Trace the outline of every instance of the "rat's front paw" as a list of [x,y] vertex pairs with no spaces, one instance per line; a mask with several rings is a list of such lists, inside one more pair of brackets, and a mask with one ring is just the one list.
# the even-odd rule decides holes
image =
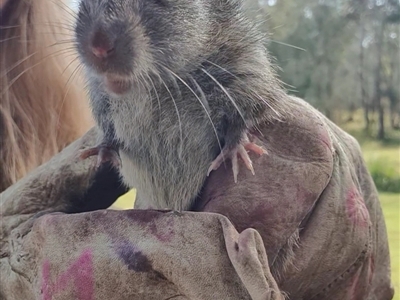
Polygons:
[[212,162],[207,175],[208,176],[212,170],[217,170],[224,161],[228,158],[230,158],[232,162],[232,166],[235,184],[237,181],[237,176],[239,172],[239,168],[238,157],[242,159],[248,169],[255,175],[252,162],[249,156],[247,151],[252,151],[260,155],[267,154],[267,151],[249,140],[249,133],[244,133],[241,140],[239,144],[233,147],[234,148],[225,146],[215,160]]
[[108,162],[109,163],[115,168],[119,168],[121,164],[120,158],[118,152],[114,147],[104,144],[103,144],[98,145],[98,146],[84,150],[81,154],[80,157],[81,159],[85,159],[91,156],[97,155],[98,157],[96,166],[99,167],[104,164]]

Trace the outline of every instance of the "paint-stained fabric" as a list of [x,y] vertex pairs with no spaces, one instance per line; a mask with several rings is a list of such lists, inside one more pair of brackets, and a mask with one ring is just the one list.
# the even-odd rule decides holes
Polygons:
[[[259,128],[258,143],[267,149],[269,154],[260,156],[250,154],[254,164],[255,177],[244,166],[240,169],[238,183],[234,184],[230,163],[211,173],[191,213],[153,210],[130,210],[126,211],[106,210],[118,196],[125,192],[114,171],[104,168],[95,172],[95,158],[82,161],[78,159],[80,150],[96,144],[97,131],[93,129],[58,155],[1,194],[0,271],[0,299],[86,300],[139,299],[266,299],[349,300],[390,300],[393,296],[386,229],[376,189],[366,168],[357,142],[302,100],[290,98],[291,111],[282,121]],[[148,203],[139,197],[136,206],[145,209]],[[36,212],[42,215],[31,218]]]

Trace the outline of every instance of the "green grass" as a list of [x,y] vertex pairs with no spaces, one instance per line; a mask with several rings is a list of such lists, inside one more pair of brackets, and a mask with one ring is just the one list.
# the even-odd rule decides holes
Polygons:
[[363,146],[363,155],[369,170],[377,188],[381,191],[384,192],[400,193],[400,146],[398,149],[394,148],[390,148],[374,149],[369,147]]
[[136,195],[136,191],[133,189],[128,192],[120,197],[118,199],[114,204],[113,206],[116,208],[123,209],[132,209],[133,207]]
[[[386,124],[386,138],[381,141],[377,141],[375,138],[377,131],[377,122],[372,122],[369,132],[365,132],[363,128],[364,124],[362,117],[362,111],[358,110],[352,116],[352,121],[348,122],[340,121],[338,122],[343,129],[355,137],[360,144],[363,152],[363,156],[376,186],[380,192],[385,192],[400,193],[400,130],[394,130],[390,128],[389,124]],[[344,120],[348,119],[344,111],[342,114]],[[372,120],[374,119],[372,115]]]
[[392,271],[392,281],[395,288],[395,295],[394,300],[400,300],[400,218],[399,220],[400,212],[400,194],[380,193],[380,199],[386,223],[389,241]]

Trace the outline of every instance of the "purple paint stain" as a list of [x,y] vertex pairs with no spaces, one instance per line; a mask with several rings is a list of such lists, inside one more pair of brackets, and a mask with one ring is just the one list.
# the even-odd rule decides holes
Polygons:
[[169,210],[145,210],[133,209],[135,210],[130,210],[126,211],[126,213],[127,217],[138,223],[148,223],[158,219],[164,215],[166,213],[171,211]]
[[42,286],[43,300],[52,300],[53,295],[65,290],[72,283],[76,293],[76,300],[94,300],[94,288],[92,250],[85,250],[82,254],[74,263],[53,282],[50,281],[50,263],[47,259],[43,264],[42,273]]
[[132,244],[126,241],[119,244],[116,251],[118,255],[128,268],[130,270],[137,272],[149,272],[153,270],[152,266],[150,262],[146,256]]
[[363,199],[358,191],[354,185],[349,191],[347,194],[346,202],[346,206],[348,217],[352,220],[354,224],[365,227],[367,227],[369,223],[369,213],[366,207]]
[[166,213],[171,213],[171,210],[133,210],[131,211],[127,211],[127,215],[129,218],[142,226],[146,226],[151,234],[155,236],[159,241],[164,242],[169,242],[174,235],[173,225],[174,221],[172,216],[162,219],[163,215],[164,217]]
[[164,242],[170,242],[174,235],[173,224],[173,219],[171,218],[167,220],[166,224],[159,223],[153,222],[149,224],[149,228],[152,235],[153,234],[159,241]]

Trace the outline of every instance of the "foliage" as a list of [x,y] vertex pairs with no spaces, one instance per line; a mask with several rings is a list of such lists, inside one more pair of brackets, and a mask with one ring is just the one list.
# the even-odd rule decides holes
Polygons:
[[376,186],[378,190],[383,191],[396,193],[400,193],[400,177],[395,167],[389,163],[382,157],[377,159],[369,161],[368,167]]
[[281,71],[279,73],[282,79],[287,85],[289,91],[311,103],[335,121],[336,111],[344,109],[350,111],[364,107],[364,128],[368,131],[371,121],[371,112],[378,112],[377,121],[380,126],[376,136],[385,139],[385,119],[391,119],[389,127],[400,129],[400,1],[396,0],[247,0],[247,6],[252,7],[255,15],[260,22],[264,21],[261,26],[271,37],[268,47]]
[[[361,145],[364,159],[377,187],[380,191],[400,193],[400,131],[391,129],[387,131],[385,140],[378,141],[374,138],[378,129],[377,128],[376,124],[372,124],[369,132],[363,131],[362,124],[362,111],[360,110],[351,113],[352,117],[351,121],[343,122],[342,123],[341,127],[355,137]],[[348,120],[349,113],[341,112],[342,118]]]
[[281,79],[286,83],[289,92],[306,100],[351,134],[356,137],[362,146],[367,165],[379,190],[383,191],[400,192],[400,50],[400,1],[396,0],[247,0],[246,4],[251,10],[254,18],[259,20],[261,28],[270,34],[269,50],[276,61]]

